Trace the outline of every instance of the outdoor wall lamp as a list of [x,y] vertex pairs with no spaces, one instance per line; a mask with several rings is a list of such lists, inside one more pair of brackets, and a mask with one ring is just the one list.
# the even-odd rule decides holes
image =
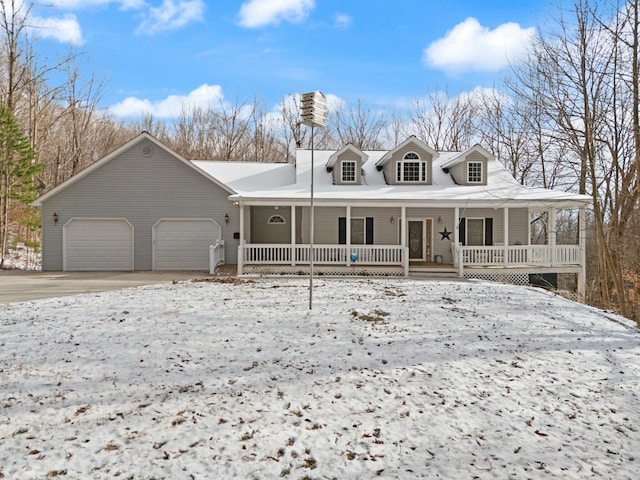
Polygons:
[[58,218],[59,220],[58,214],[55,212],[54,211],[52,218],[53,216],[54,224],[57,224],[58,222]]
[[224,218],[225,224],[228,224],[229,222],[229,215],[227,214],[225,214]]
[[392,215],[390,218],[390,223],[393,224],[395,223],[395,219]]

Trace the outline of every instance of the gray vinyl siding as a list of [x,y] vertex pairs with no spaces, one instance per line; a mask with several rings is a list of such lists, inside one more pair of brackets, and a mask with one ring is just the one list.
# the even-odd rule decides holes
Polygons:
[[[529,227],[529,216],[528,209],[524,208],[509,209],[509,245],[514,245],[519,244],[524,245],[528,245]],[[493,218],[493,238],[494,244],[499,243],[504,244],[504,217],[502,209],[466,209],[460,212],[460,217],[471,218]]]
[[[255,206],[251,208],[251,243],[274,244],[291,243],[291,207],[280,207],[276,210],[270,206],[261,207]],[[274,215],[278,215],[284,218],[286,223],[282,224],[269,224],[268,221]]]
[[[466,156],[464,161],[450,168],[449,171],[455,182],[460,185],[487,185],[487,165],[488,159],[478,152],[471,152]],[[469,162],[482,162],[482,183],[469,183],[468,180],[467,170]]]
[[[347,150],[341,154],[336,162],[332,171],[333,179],[333,183],[336,185],[348,185],[361,184],[361,179],[362,157],[355,152],[350,150]],[[351,161],[355,162],[355,182],[342,182],[342,161]]]
[[[394,153],[392,157],[384,166],[383,170],[386,181],[389,185],[404,184],[423,184],[432,185],[432,169],[433,159],[431,154],[425,150],[411,143],[408,144],[408,145]],[[426,161],[426,182],[415,182],[410,183],[404,182],[397,182],[397,163],[403,159],[405,155],[410,152],[415,152],[419,156],[421,161]]]
[[[62,269],[62,227],[72,218],[126,218],[134,227],[134,270],[152,270],[152,228],[157,221],[163,218],[211,218],[221,226],[223,239],[226,245],[226,263],[236,263],[238,240],[233,240],[233,232],[239,229],[239,211],[228,199],[228,192],[177,159],[145,138],[138,143],[47,200],[42,206],[43,270],[54,271]],[[143,157],[141,150],[145,145],[154,148],[151,157]],[[59,216],[58,224],[54,224],[52,216],[54,212]],[[229,215],[229,224],[224,223],[225,214]]]

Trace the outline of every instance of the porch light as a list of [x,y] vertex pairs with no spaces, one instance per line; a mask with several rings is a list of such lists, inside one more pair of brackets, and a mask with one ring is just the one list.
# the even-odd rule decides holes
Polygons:
[[225,214],[224,218],[225,224],[228,224],[229,222],[229,215],[227,214]]
[[394,216],[391,216],[390,219],[390,223],[393,224],[395,223],[395,219]]
[[54,224],[57,224],[59,219],[58,214],[55,212],[54,211],[52,218],[53,216]]

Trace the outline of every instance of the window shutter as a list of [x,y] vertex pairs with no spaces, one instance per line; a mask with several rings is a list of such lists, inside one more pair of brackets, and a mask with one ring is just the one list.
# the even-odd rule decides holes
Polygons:
[[373,225],[374,227],[373,217],[366,217],[366,223],[365,244],[371,245],[374,243],[373,238]]
[[340,244],[346,244],[346,217],[339,217],[338,220],[339,235],[338,242]]
[[493,245],[493,218],[485,218],[485,246],[489,246]]
[[465,219],[464,217],[460,219],[459,226],[459,242],[463,245],[467,244],[466,243],[466,217]]

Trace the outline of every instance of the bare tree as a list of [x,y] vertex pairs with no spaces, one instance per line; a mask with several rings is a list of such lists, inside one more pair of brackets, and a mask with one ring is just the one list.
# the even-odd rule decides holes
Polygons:
[[556,150],[565,153],[563,172],[572,171],[578,191],[592,195],[593,216],[597,262],[593,273],[597,287],[593,292],[593,302],[606,308],[615,308],[626,316],[637,316],[640,312],[632,312],[629,307],[629,290],[625,285],[621,249],[624,239],[624,227],[637,201],[637,170],[635,161],[638,144],[631,133],[635,126],[633,119],[637,104],[633,103],[637,91],[636,40],[625,43],[620,41],[623,32],[637,32],[637,8],[616,9],[617,5],[591,0],[574,0],[570,10],[561,10],[553,29],[546,32],[537,39],[527,60],[516,69],[512,91],[524,104],[536,107],[524,111],[547,132],[539,151],[552,152]]
[[327,128],[333,135],[337,144],[332,145],[335,148],[340,148],[349,143],[362,150],[376,150],[382,148],[381,140],[381,134],[384,130],[387,122],[385,113],[381,111],[372,109],[364,104],[362,100],[358,99],[355,106],[344,105],[333,112],[329,112],[327,119]]
[[476,129],[474,122],[477,116],[477,106],[472,95],[451,97],[447,90],[443,91],[428,92],[425,98],[416,99],[409,114],[410,132],[423,140],[437,151],[461,151],[471,146],[477,138]]

